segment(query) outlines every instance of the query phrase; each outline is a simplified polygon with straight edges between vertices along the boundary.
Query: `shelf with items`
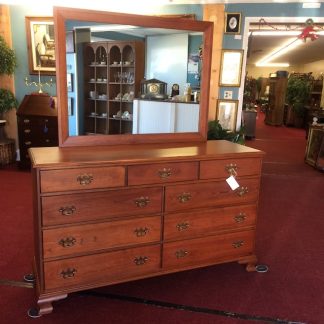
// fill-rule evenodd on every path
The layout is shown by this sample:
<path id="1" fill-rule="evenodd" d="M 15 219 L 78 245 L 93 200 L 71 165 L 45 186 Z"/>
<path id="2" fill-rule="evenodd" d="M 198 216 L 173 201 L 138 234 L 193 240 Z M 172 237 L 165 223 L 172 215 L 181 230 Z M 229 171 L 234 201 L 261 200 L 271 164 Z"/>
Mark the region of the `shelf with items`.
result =
<path id="1" fill-rule="evenodd" d="M 144 42 L 140 41 L 109 41 L 105 42 L 93 42 L 85 44 L 85 96 L 85 119 L 92 118 L 91 122 L 85 124 L 90 126 L 85 130 L 89 133 L 114 134 L 132 133 L 133 100 L 140 90 L 140 83 L 144 76 Z M 90 115 L 92 111 L 95 115 Z M 103 121 L 106 121 L 105 126 Z"/>
<path id="2" fill-rule="evenodd" d="M 310 98 L 309 103 L 311 108 L 314 109 L 318 109 L 321 107 L 322 95 L 323 85 L 323 81 L 322 79 L 318 79 L 316 80 L 312 80 L 310 86 Z"/>

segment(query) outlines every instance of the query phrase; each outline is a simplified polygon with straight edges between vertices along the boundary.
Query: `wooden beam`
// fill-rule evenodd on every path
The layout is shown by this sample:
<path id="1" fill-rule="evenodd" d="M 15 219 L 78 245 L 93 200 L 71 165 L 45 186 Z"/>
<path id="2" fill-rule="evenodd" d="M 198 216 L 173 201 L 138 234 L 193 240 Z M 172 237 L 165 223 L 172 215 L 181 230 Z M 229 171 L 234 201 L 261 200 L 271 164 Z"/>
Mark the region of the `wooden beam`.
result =
<path id="1" fill-rule="evenodd" d="M 213 44 L 212 55 L 211 73 L 210 82 L 210 90 L 209 107 L 208 120 L 214 120 L 216 117 L 217 102 L 219 90 L 219 81 L 220 67 L 222 44 L 224 31 L 224 27 L 225 7 L 223 4 L 208 4 L 204 5 L 203 16 L 203 20 L 214 22 Z"/>

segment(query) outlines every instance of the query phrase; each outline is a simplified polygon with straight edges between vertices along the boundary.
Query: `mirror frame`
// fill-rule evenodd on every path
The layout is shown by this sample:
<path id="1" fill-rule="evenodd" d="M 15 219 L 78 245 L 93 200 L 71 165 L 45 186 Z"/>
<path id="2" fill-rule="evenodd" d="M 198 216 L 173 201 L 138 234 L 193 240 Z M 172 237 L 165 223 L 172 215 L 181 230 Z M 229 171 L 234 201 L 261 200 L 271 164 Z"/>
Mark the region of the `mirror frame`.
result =
<path id="1" fill-rule="evenodd" d="M 200 21 L 188 19 L 170 18 L 158 16 L 150 16 L 127 14 L 114 12 L 100 11 L 59 7 L 53 7 L 56 47 L 56 71 L 57 93 L 58 110 L 59 142 L 59 147 L 72 146 L 84 146 L 111 145 L 147 143 L 188 142 L 201 142 L 207 140 L 209 96 L 209 88 L 211 68 L 212 45 L 213 37 L 213 23 L 206 21 Z M 173 29 L 177 29 L 198 32 L 203 32 L 203 57 L 201 87 L 199 123 L 198 132 L 154 134 L 135 134 L 107 135 L 89 135 L 69 136 L 68 121 L 67 86 L 66 49 L 66 39 L 65 22 L 68 20 L 95 22 L 106 24 L 122 24 L 149 27 Z"/>

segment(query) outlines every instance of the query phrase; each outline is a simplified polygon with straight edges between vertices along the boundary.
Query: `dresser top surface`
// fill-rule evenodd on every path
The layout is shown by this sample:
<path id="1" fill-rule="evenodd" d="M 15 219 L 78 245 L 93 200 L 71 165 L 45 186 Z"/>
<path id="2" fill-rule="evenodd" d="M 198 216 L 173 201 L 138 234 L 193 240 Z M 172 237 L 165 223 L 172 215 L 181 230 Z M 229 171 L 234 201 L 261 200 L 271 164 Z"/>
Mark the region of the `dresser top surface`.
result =
<path id="1" fill-rule="evenodd" d="M 249 147 L 223 140 L 210 141 L 199 143 L 183 143 L 161 144 L 145 144 L 131 145 L 109 146 L 77 147 L 45 147 L 31 148 L 29 151 L 33 167 L 50 167 L 62 165 L 67 166 L 103 163 L 109 164 L 134 163 L 157 162 L 161 161 L 205 159 L 217 158 L 221 159 L 225 158 L 252 157 L 262 157 L 264 152 Z"/>

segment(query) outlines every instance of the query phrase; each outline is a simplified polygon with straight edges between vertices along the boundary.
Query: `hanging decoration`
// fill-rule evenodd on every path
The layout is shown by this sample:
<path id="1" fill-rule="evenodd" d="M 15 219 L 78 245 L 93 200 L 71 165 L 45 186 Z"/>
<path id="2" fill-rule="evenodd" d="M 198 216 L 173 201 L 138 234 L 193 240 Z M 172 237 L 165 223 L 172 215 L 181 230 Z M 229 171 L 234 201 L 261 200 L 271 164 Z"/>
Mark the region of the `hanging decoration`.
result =
<path id="1" fill-rule="evenodd" d="M 312 40 L 310 41 L 313 41 L 319 38 L 319 35 L 316 34 L 316 30 L 314 28 L 314 23 L 312 19 L 307 19 L 305 23 L 306 27 L 304 28 L 302 32 L 298 37 L 298 38 L 304 40 L 302 41 L 306 42 L 308 38 Z"/>

